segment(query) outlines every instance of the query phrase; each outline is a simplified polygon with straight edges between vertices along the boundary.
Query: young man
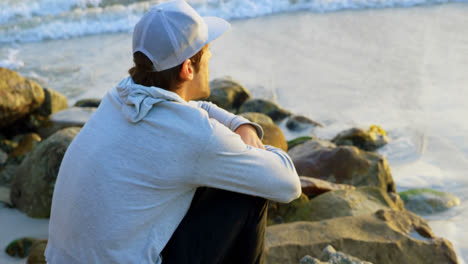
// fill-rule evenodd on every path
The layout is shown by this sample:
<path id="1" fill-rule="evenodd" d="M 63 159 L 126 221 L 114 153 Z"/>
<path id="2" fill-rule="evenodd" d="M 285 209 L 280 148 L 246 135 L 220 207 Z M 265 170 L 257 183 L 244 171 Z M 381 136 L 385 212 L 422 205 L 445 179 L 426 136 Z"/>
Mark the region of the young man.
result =
<path id="1" fill-rule="evenodd" d="M 134 66 L 130 71 L 130 75 L 104 97 L 100 106 L 69 147 L 63 159 L 54 191 L 49 230 L 49 240 L 45 255 L 49 263 L 262 263 L 267 200 L 290 202 L 301 194 L 299 178 L 288 155 L 277 148 L 261 145 L 262 127 L 227 112 L 208 102 L 195 102 L 190 100 L 209 97 L 210 92 L 208 80 L 209 43 L 230 28 L 227 22 L 218 18 L 202 18 L 184 1 L 178 0 L 160 4 L 151 9 L 135 27 L 133 38 Z"/>

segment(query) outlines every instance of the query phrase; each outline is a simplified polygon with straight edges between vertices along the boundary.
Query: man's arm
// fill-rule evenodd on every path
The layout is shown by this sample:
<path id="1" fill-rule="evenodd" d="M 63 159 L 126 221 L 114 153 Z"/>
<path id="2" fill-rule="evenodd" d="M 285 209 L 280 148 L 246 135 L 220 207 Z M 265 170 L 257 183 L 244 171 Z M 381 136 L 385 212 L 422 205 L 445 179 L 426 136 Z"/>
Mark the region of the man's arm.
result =
<path id="1" fill-rule="evenodd" d="M 232 132 L 226 127 L 215 120 L 210 119 L 210 123 L 213 131 L 205 147 L 199 152 L 195 170 L 195 184 L 199 186 L 206 186 L 243 193 L 250 195 L 263 197 L 267 199 L 282 202 L 289 202 L 300 196 L 301 192 L 300 181 L 294 166 L 289 156 L 281 150 L 270 146 L 265 146 L 265 149 L 257 148 L 245 144 L 240 136 Z"/>
<path id="2" fill-rule="evenodd" d="M 260 125 L 255 123 L 251 122 L 244 117 L 235 115 L 225 110 L 210 102 L 202 101 L 190 101 L 189 104 L 196 107 L 204 109 L 208 114 L 209 117 L 214 119 L 230 129 L 230 130 L 239 134 L 244 139 L 243 135 L 246 136 L 248 135 L 241 130 L 245 129 L 238 130 L 242 125 L 248 124 L 252 126 L 256 131 L 258 138 L 262 139 L 263 135 L 263 130 Z"/>

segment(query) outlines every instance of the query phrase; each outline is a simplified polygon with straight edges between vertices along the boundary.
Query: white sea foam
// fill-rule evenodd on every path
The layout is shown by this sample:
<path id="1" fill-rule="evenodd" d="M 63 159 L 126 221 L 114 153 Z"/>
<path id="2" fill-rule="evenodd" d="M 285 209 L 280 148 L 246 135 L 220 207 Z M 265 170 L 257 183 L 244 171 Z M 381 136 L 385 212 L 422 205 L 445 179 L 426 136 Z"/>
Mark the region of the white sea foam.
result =
<path id="1" fill-rule="evenodd" d="M 9 69 L 13 70 L 17 70 L 23 67 L 24 67 L 24 62 L 21 60 L 17 59 L 17 55 L 19 52 L 19 50 L 18 49 L 14 49 L 8 48 L 10 49 L 6 49 L 6 55 L 0 55 L 0 58 L 5 57 L 6 57 L 6 59 L 0 60 L 0 67 L 8 68 Z"/>
<path id="2" fill-rule="evenodd" d="M 37 0 L 33 1 L 23 0 L 8 0 L 0 2 L 0 43 L 23 42 L 41 41 L 51 39 L 64 39 L 88 35 L 131 31 L 138 20 L 150 7 L 161 1 L 115 0 Z M 467 0 L 260 0 L 256 1 L 248 0 L 188 0 L 202 15 L 210 15 L 222 17 L 229 20 L 263 16 L 281 12 L 290 12 L 300 10 L 309 10 L 315 12 L 328 12 L 346 9 L 381 8 L 390 7 L 404 7 L 427 4 L 436 4 L 450 2 L 462 2 Z"/>

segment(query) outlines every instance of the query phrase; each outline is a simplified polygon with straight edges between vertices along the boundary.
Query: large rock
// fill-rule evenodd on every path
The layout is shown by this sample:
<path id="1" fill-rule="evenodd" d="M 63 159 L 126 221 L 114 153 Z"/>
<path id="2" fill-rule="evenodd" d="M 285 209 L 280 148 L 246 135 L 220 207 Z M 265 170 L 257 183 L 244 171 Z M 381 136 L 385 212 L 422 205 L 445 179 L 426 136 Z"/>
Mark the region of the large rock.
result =
<path id="1" fill-rule="evenodd" d="M 18 145 L 12 150 L 10 154 L 10 158 L 19 158 L 23 156 L 34 149 L 35 146 L 41 141 L 41 137 L 38 134 L 34 133 L 29 133 L 27 134 L 21 135 L 18 140 Z"/>
<path id="2" fill-rule="evenodd" d="M 389 192 L 396 192 L 396 189 L 387 160 L 381 155 L 371 152 L 364 151 L 352 146 L 335 147 L 335 144 L 324 141 L 310 140 L 296 147 L 288 152 L 292 159 L 299 175 L 311 177 L 329 181 L 334 183 L 347 184 L 355 186 L 377 186 Z"/>
<path id="3" fill-rule="evenodd" d="M 59 168 L 65 152 L 72 140 L 78 133 L 80 128 L 73 127 L 61 130 L 56 133 L 42 142 L 31 152 L 27 155 L 19 167 L 13 180 L 11 192 L 11 200 L 12 204 L 25 213 L 32 217 L 38 217 L 45 218 L 50 216 L 51 203 L 53 191 Z"/>
<path id="4" fill-rule="evenodd" d="M 385 209 L 390 209 L 399 211 L 404 209 L 403 201 L 394 202 L 385 191 L 377 187 L 360 187 L 360 188 L 344 190 L 339 190 L 325 193 L 312 199 L 306 204 L 297 210 L 293 216 L 283 217 L 287 221 L 293 219 L 301 221 L 318 221 L 337 217 L 365 215 L 372 214 L 379 210 Z"/>
<path id="5" fill-rule="evenodd" d="M 15 162 L 17 161 L 13 159 L 10 159 L 0 170 L 0 185 L 4 185 L 8 186 L 10 185 L 12 180 L 14 177 L 19 166 L 19 163 Z"/>
<path id="6" fill-rule="evenodd" d="M 287 222 L 300 221 L 301 219 L 295 217 L 300 209 L 307 205 L 310 200 L 303 192 L 300 197 L 296 199 L 289 203 L 282 203 L 270 201 L 268 206 L 267 221 L 267 225 L 279 224 Z"/>
<path id="7" fill-rule="evenodd" d="M 407 209 L 413 212 L 420 214 L 431 214 L 444 211 L 452 207 L 460 204 L 459 198 L 452 194 L 448 193 L 441 192 L 429 189 L 413 189 L 399 193 L 405 204 Z"/>
<path id="8" fill-rule="evenodd" d="M 67 109 L 60 111 L 52 115 L 48 121 L 43 122 L 42 126 L 40 127 L 38 132 L 42 138 L 46 138 L 56 132 L 62 129 L 69 127 L 82 127 L 87 122 L 94 112 L 95 112 L 96 108 L 92 107 L 72 107 Z"/>
<path id="9" fill-rule="evenodd" d="M 352 145 L 364 150 L 373 151 L 389 142 L 386 132 L 381 128 L 379 126 L 373 125 L 367 131 L 363 129 L 358 128 L 354 128 L 344 131 L 340 133 L 331 140 L 338 145 Z"/>
<path id="10" fill-rule="evenodd" d="M 241 105 L 240 110 L 239 108 L 239 113 L 252 112 L 256 112 L 265 114 L 269 116 L 274 122 L 278 122 L 291 115 L 292 113 L 284 109 L 277 104 L 273 102 L 267 100 L 261 99 L 249 99 Z"/>
<path id="11" fill-rule="evenodd" d="M 298 222 L 268 226 L 266 232 L 266 264 L 297 264 L 304 255 L 319 256 L 323 248 L 330 245 L 342 252 L 373 263 L 384 264 L 407 263 L 416 264 L 439 263 L 450 264 L 457 263 L 457 257 L 450 242 L 442 238 L 436 238 L 425 221 L 415 214 L 405 211 L 385 211 L 381 210 L 371 215 L 349 216 L 314 222 Z"/>
<path id="12" fill-rule="evenodd" d="M 13 71 L 0 67 L 0 127 L 4 127 L 23 117 L 24 117 L 40 107 L 44 101 L 45 97 L 44 90 L 39 84 L 34 81 L 28 80 L 22 77 Z"/>
<path id="13" fill-rule="evenodd" d="M 44 254 L 47 246 L 47 240 L 37 240 L 35 241 L 34 241 L 30 249 L 29 255 L 26 264 L 47 264 Z"/>
<path id="14" fill-rule="evenodd" d="M 250 98 L 250 94 L 246 88 L 237 82 L 229 78 L 219 78 L 221 79 L 216 79 L 210 82 L 211 96 L 206 100 L 212 102 L 220 107 L 225 109 L 233 113 L 237 113 L 239 108 L 246 100 Z"/>
<path id="15" fill-rule="evenodd" d="M 87 99 L 82 99 L 77 101 L 74 105 L 76 107 L 93 107 L 97 108 L 100 104 L 101 103 L 101 99 L 95 98 L 89 98 Z"/>

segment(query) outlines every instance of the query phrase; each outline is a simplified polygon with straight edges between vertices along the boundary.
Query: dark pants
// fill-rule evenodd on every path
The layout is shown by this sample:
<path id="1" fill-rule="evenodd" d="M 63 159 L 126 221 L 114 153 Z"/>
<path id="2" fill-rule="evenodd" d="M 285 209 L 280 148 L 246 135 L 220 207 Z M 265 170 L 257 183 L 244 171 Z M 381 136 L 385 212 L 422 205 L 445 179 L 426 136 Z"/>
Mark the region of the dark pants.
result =
<path id="1" fill-rule="evenodd" d="M 186 215 L 161 253 L 163 264 L 194 264 L 229 263 L 244 264 L 263 263 L 264 255 L 264 240 L 268 201 L 263 198 L 212 188 L 200 187 L 196 192 L 190 208 Z"/>

